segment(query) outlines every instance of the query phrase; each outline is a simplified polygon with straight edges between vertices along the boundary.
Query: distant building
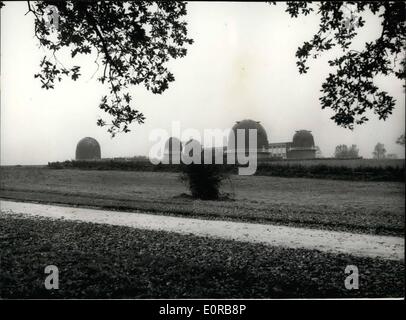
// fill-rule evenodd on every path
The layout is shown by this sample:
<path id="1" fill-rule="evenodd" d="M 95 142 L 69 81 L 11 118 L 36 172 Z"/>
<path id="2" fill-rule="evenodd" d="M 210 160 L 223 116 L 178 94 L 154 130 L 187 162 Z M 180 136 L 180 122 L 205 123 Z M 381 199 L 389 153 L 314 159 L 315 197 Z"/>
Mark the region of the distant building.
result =
<path id="1" fill-rule="evenodd" d="M 314 144 L 314 139 L 310 131 L 306 130 L 301 130 L 296 132 L 293 137 L 292 142 L 285 142 L 269 143 L 269 150 L 270 156 L 274 158 L 291 159 L 311 159 L 316 158 L 316 154 L 317 148 Z"/>
<path id="2" fill-rule="evenodd" d="M 313 136 L 310 131 L 306 130 L 299 130 L 293 135 L 293 140 L 287 153 L 287 159 L 312 159 L 316 157 L 316 149 Z"/>
<path id="3" fill-rule="evenodd" d="M 267 133 L 263 126 L 257 121 L 247 119 L 245 120 L 239 121 L 232 127 L 233 135 L 230 135 L 226 152 L 236 152 L 234 153 L 244 152 L 247 156 L 251 150 L 256 152 L 258 161 L 261 161 L 274 158 L 275 159 L 311 159 L 316 158 L 316 149 L 313 136 L 309 130 L 299 130 L 295 133 L 291 142 L 275 142 L 269 143 Z M 249 129 L 257 129 L 257 146 L 248 146 L 249 133 Z M 236 139 L 238 130 L 240 129 L 244 130 L 245 145 L 237 146 Z"/>
<path id="4" fill-rule="evenodd" d="M 200 142 L 191 138 L 186 142 L 181 141 L 175 137 L 171 137 L 166 141 L 163 155 L 164 163 L 171 163 L 176 164 L 181 163 L 183 158 L 187 155 L 193 159 L 193 151 L 200 154 L 194 158 L 201 160 L 205 163 L 215 163 L 216 159 L 221 161 L 221 155 L 224 164 L 228 160 L 232 160 L 234 154 L 236 164 L 240 158 L 246 160 L 247 156 L 255 154 L 258 162 L 274 159 L 312 159 L 316 158 L 317 147 L 315 145 L 314 138 L 310 130 L 300 130 L 296 131 L 291 141 L 283 142 L 275 142 L 269 143 L 267 132 L 260 122 L 249 119 L 240 121 L 236 121 L 228 138 L 227 146 L 217 147 L 203 148 Z M 78 143 L 76 151 L 76 160 L 86 160 L 101 159 L 100 145 L 94 138 L 86 137 Z M 256 145 L 249 145 L 249 135 L 250 129 L 256 130 Z M 113 159 L 124 161 L 143 161 L 148 158 L 142 159 L 139 157 L 122 157 Z M 237 138 L 242 135 L 245 138 L 243 143 L 237 143 Z M 204 149 L 204 159 L 200 157 Z M 237 155 L 244 154 L 242 158 Z"/>
<path id="5" fill-rule="evenodd" d="M 228 145 L 227 152 L 239 153 L 243 153 L 248 156 L 251 151 L 251 153 L 255 152 L 258 160 L 265 159 L 269 159 L 269 152 L 268 150 L 269 146 L 268 137 L 266 131 L 259 121 L 257 121 L 246 119 L 247 120 L 237 121 L 236 123 L 232 128 L 232 132 L 229 137 L 228 141 Z M 254 146 L 249 145 L 249 129 L 255 129 L 257 133 L 256 136 L 257 140 L 257 144 Z M 244 137 L 244 144 L 240 145 L 237 144 L 238 132 L 242 132 Z"/>
<path id="6" fill-rule="evenodd" d="M 100 160 L 101 158 L 101 149 L 99 143 L 93 138 L 89 137 L 85 137 L 78 142 L 76 149 L 76 160 Z"/>
<path id="7" fill-rule="evenodd" d="M 278 142 L 276 143 L 270 143 L 269 145 L 269 149 L 270 157 L 286 159 L 287 157 L 288 150 L 290 150 L 292 143 L 293 142 Z"/>

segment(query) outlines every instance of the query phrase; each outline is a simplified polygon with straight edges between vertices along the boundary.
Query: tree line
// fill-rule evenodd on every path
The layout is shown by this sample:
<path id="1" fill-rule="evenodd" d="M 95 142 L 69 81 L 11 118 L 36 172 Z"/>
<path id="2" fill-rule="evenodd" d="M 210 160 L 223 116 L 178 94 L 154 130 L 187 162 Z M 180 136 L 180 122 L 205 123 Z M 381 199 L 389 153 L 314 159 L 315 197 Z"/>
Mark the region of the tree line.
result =
<path id="1" fill-rule="evenodd" d="M 336 146 L 334 154 L 335 158 L 343 159 L 344 158 L 360 158 L 359 154 L 359 150 L 356 144 L 352 144 L 350 147 L 344 144 L 341 144 Z M 394 154 L 388 154 L 384 144 L 379 142 L 375 146 L 372 155 L 374 159 L 392 159 L 398 157 Z M 405 146 L 405 136 L 404 134 L 397 139 L 396 143 L 400 145 Z"/>

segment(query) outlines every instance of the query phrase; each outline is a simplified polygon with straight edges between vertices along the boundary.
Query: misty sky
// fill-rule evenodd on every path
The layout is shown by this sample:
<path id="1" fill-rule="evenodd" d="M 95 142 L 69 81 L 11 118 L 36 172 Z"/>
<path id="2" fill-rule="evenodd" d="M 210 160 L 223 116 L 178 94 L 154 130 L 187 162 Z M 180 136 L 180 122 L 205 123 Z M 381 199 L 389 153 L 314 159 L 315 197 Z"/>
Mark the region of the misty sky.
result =
<path id="1" fill-rule="evenodd" d="M 133 87 L 133 95 L 136 106 L 147 117 L 144 125 L 133 124 L 131 133 L 121 134 L 112 139 L 106 128 L 96 127 L 96 120 L 105 114 L 97 108 L 104 89 L 92 76 L 98 67 L 94 63 L 95 56 L 87 56 L 73 62 L 68 55 L 59 54 L 59 59 L 67 66 L 82 65 L 81 78 L 76 82 L 66 79 L 56 85 L 56 89 L 47 91 L 40 88 L 40 82 L 32 76 L 39 71 L 39 63 L 44 53 L 34 37 L 33 18 L 29 15 L 24 16 L 27 10 L 25 2 L 7 2 L 1 13 L 1 164 L 45 164 L 49 161 L 61 161 L 75 158 L 76 143 L 85 136 L 95 137 L 101 145 L 102 157 L 114 157 L 140 155 L 147 155 L 152 144 L 147 137 L 154 128 L 171 129 L 171 121 L 180 121 L 182 129 L 195 128 L 201 131 L 205 128 L 230 128 L 236 121 L 248 118 L 261 122 L 267 131 L 269 142 L 290 142 L 295 130 L 304 129 L 311 130 L 323 156 L 332 156 L 336 144 L 357 144 L 363 157 L 370 157 L 376 142 L 384 143 L 388 152 L 404 158 L 404 148 L 394 142 L 405 131 L 405 110 L 404 93 L 401 81 L 394 78 L 377 79 L 377 83 L 396 98 L 397 104 L 394 112 L 387 121 L 378 121 L 376 116 L 370 113 L 370 121 L 352 131 L 337 126 L 330 118 L 333 113 L 329 110 L 322 110 L 319 103 L 321 85 L 330 70 L 327 63 L 328 59 L 336 56 L 340 51 L 331 51 L 315 61 L 311 61 L 309 73 L 301 76 L 296 68 L 295 49 L 317 32 L 319 18 L 315 16 L 293 19 L 287 14 L 283 2 L 274 7 L 264 3 L 189 3 L 187 16 L 189 36 L 196 41 L 189 48 L 186 58 L 171 61 L 169 66 L 176 79 L 162 95 L 155 95 L 141 87 Z M 365 42 L 375 39 L 381 30 L 379 19 L 371 15 L 366 17 L 367 23 L 354 43 L 354 48 L 361 48 Z"/>

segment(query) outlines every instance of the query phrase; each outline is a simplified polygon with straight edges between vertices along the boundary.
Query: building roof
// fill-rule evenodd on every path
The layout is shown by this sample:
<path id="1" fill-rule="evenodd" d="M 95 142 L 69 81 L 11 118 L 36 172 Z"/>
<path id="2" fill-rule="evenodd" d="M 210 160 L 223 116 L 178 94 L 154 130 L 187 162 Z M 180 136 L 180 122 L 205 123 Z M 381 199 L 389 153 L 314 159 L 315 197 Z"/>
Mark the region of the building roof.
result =
<path id="1" fill-rule="evenodd" d="M 298 148 L 303 149 L 307 148 L 311 149 L 315 148 L 315 145 L 313 136 L 309 130 L 299 130 L 294 134 L 291 147 L 294 148 Z"/>
<path id="2" fill-rule="evenodd" d="M 288 147 L 293 143 L 291 142 L 272 142 L 274 143 L 269 143 L 269 146 L 270 148 L 275 147 Z"/>
<path id="3" fill-rule="evenodd" d="M 101 159 L 101 151 L 100 146 L 96 139 L 95 139 L 91 137 L 85 137 L 78 142 L 76 149 L 76 160 L 86 160 Z"/>
<path id="4" fill-rule="evenodd" d="M 246 119 L 241 121 L 237 121 L 235 125 L 232 127 L 232 131 L 229 136 L 228 147 L 231 151 L 237 149 L 237 138 L 238 130 L 244 130 L 245 143 L 244 147 L 246 151 L 248 148 L 261 150 L 264 149 L 268 149 L 269 144 L 267 135 L 266 131 L 259 121 L 249 120 L 251 119 Z M 257 146 L 249 146 L 249 130 L 251 129 L 257 130 Z M 233 138 L 232 134 L 234 136 L 234 140 Z"/>

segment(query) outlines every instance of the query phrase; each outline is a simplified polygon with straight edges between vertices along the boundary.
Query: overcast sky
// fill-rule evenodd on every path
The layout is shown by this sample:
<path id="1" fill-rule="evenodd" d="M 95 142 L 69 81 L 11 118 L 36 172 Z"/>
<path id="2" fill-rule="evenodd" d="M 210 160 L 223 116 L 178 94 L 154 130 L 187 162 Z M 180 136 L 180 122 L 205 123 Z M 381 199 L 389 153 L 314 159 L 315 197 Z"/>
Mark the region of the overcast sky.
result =
<path id="1" fill-rule="evenodd" d="M 187 16 L 189 35 L 196 42 L 189 47 L 187 57 L 170 62 L 170 68 L 176 79 L 162 95 L 155 95 L 141 87 L 134 87 L 133 92 L 136 105 L 147 117 L 144 125 L 133 125 L 130 133 L 119 135 L 112 139 L 106 130 L 96 126 L 96 119 L 105 114 L 97 108 L 104 90 L 92 75 L 95 71 L 94 57 L 81 58 L 82 76 L 76 83 L 67 79 L 58 84 L 55 90 L 44 90 L 33 76 L 39 69 L 39 63 L 43 53 L 34 37 L 33 17 L 26 15 L 26 2 L 7 2 L 1 13 L 1 164 L 45 164 L 49 161 L 61 161 L 75 158 L 76 143 L 85 136 L 95 137 L 101 145 L 102 157 L 147 155 L 152 144 L 148 138 L 152 129 L 159 128 L 170 130 L 172 121 L 180 121 L 182 129 L 195 128 L 201 131 L 206 128 L 230 128 L 236 121 L 249 118 L 261 122 L 267 131 L 269 142 L 290 142 L 295 130 L 304 129 L 311 130 L 324 156 L 331 156 L 337 144 L 357 144 L 363 157 L 370 157 L 376 142 L 384 143 L 388 152 L 404 158 L 404 148 L 395 143 L 398 136 L 405 131 L 405 114 L 404 93 L 401 82 L 393 78 L 378 79 L 377 83 L 397 99 L 396 109 L 387 121 L 379 121 L 372 113 L 370 121 L 352 131 L 339 127 L 330 118 L 333 112 L 321 109 L 318 99 L 322 83 L 329 72 L 327 60 L 337 55 L 337 51 L 333 51 L 310 63 L 310 69 L 307 75 L 299 75 L 296 65 L 295 52 L 298 47 L 318 30 L 318 17 L 314 16 L 292 19 L 285 11 L 285 3 L 273 6 L 263 3 L 189 3 Z M 374 39 L 381 31 L 380 22 L 375 16 L 368 16 L 366 26 L 353 45 L 359 48 L 367 41 Z M 69 57 L 61 55 L 59 59 L 66 65 L 78 65 L 77 61 L 71 62 Z"/>

